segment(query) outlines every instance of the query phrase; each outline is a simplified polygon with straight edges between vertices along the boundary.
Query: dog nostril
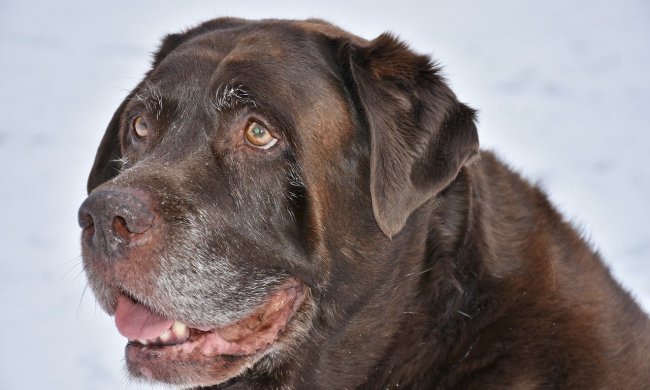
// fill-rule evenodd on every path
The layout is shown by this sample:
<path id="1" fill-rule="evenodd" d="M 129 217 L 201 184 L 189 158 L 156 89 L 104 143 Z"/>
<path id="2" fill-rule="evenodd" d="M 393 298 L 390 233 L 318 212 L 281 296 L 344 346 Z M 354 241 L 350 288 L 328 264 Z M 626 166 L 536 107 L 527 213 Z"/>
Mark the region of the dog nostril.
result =
<path id="1" fill-rule="evenodd" d="M 125 239 L 130 239 L 133 234 L 134 233 L 129 230 L 127 223 L 125 219 L 119 216 L 117 216 L 113 219 L 113 222 L 112 226 L 114 231 L 120 236 Z"/>
<path id="2" fill-rule="evenodd" d="M 124 191 L 107 189 L 92 192 L 79 209 L 78 218 L 79 224 L 82 229 L 82 241 L 86 247 L 108 258 L 119 257 L 124 249 L 136 242 L 144 243 L 150 235 L 146 234 L 153 226 L 156 216 L 150 206 L 150 202 L 146 197 Z"/>
<path id="3" fill-rule="evenodd" d="M 91 214 L 82 210 L 78 214 L 78 221 L 79 225 L 82 229 L 83 236 L 90 238 L 94 236 L 95 232 L 95 225 L 94 220 Z"/>
<path id="4" fill-rule="evenodd" d="M 81 228 L 84 229 L 88 228 L 95 224 L 92 215 L 82 206 L 78 213 L 78 223 Z"/>

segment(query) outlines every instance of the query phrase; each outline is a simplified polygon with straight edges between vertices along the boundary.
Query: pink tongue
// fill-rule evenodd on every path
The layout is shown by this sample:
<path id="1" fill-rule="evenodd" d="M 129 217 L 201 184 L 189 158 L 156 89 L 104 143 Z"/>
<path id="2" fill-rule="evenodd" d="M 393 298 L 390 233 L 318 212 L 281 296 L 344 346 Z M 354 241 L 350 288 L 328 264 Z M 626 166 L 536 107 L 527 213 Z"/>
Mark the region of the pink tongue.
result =
<path id="1" fill-rule="evenodd" d="M 115 323 L 119 332 L 130 340 L 143 339 L 151 339 L 156 338 L 170 328 L 173 322 L 154 313 L 145 307 L 135 302 L 126 296 L 120 295 L 118 299 L 115 315 Z"/>

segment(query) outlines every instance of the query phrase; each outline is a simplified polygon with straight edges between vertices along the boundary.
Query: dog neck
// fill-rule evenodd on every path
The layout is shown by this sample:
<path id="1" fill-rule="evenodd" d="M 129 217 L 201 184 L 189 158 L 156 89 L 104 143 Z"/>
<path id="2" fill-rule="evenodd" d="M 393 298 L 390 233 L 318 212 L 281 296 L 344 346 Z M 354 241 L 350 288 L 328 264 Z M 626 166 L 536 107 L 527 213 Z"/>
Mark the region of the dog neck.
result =
<path id="1" fill-rule="evenodd" d="M 426 383 L 439 385 L 456 383 L 459 377 L 467 372 L 467 366 L 485 367 L 497 354 L 483 354 L 479 360 L 472 353 L 478 343 L 480 331 L 504 315 L 510 304 L 506 302 L 495 302 L 494 297 L 509 296 L 508 292 L 515 288 L 508 282 L 521 266 L 515 258 L 505 259 L 502 255 L 508 252 L 508 243 L 492 235 L 490 226 L 502 224 L 502 210 L 488 208 L 483 205 L 496 203 L 488 199 L 498 195 L 489 192 L 480 168 L 467 167 L 462 169 L 455 181 L 439 195 L 423 207 L 418 215 L 421 220 L 410 219 L 405 236 L 416 239 L 410 243 L 411 248 L 424 247 L 419 258 L 406 253 L 400 254 L 393 264 L 406 264 L 403 277 L 412 280 L 406 293 L 418 298 L 407 300 L 411 306 L 403 308 L 400 313 L 393 313 L 402 325 L 395 330 L 394 341 L 364 388 L 418 387 Z M 421 223 L 428 223 L 428 236 L 422 240 L 413 234 Z"/>
<path id="2" fill-rule="evenodd" d="M 289 364 L 295 371 L 280 369 L 257 373 L 255 377 L 275 385 L 299 388 L 462 388 L 468 377 L 478 378 L 480 370 L 517 351 L 543 350 L 549 338 L 560 347 L 566 341 L 554 325 L 559 311 L 552 253 L 544 252 L 539 242 L 554 233 L 578 245 L 579 237 L 573 237 L 541 192 L 520 180 L 491 156 L 485 156 L 478 164 L 463 168 L 454 182 L 410 217 L 402 232 L 391 239 L 344 249 L 345 242 L 330 243 L 328 256 L 339 257 L 329 272 L 336 275 L 325 290 L 315 291 L 320 313 L 315 320 L 310 345 L 291 354 L 294 363 L 309 361 L 309 365 Z M 517 333 L 519 329 L 529 329 L 540 323 L 553 325 L 531 334 Z M 331 378 L 323 378 L 322 372 L 337 373 Z M 529 379 L 522 368 L 522 383 Z M 333 268 L 341 264 L 348 264 L 342 268 Z M 534 303 L 545 302 L 543 307 Z M 575 321 L 567 317 L 563 321 Z"/>

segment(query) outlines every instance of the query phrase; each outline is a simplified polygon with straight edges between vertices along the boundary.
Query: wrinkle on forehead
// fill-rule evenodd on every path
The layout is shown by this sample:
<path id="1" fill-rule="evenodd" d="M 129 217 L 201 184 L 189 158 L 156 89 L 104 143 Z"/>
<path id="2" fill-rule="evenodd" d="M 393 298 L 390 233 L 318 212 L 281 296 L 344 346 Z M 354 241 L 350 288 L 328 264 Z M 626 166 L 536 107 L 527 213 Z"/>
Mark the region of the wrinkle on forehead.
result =
<path id="1" fill-rule="evenodd" d="M 344 148 L 345 144 L 349 143 L 353 137 L 353 127 L 347 102 L 341 94 L 336 93 L 336 89 L 328 85 L 320 86 L 320 90 L 313 92 L 315 96 L 310 102 L 309 109 L 299 113 L 295 123 L 303 141 L 303 147 L 310 149 L 318 148 L 326 155 L 332 156 L 340 152 Z"/>
<path id="2" fill-rule="evenodd" d="M 267 33 L 255 32 L 239 39 L 227 55 L 226 59 L 232 61 L 243 61 L 255 59 L 261 57 L 271 58 L 278 61 L 284 61 L 288 60 L 287 51 L 279 41 L 276 36 L 272 36 Z"/>
<path id="3" fill-rule="evenodd" d="M 317 41 L 313 39 L 312 33 L 335 37 L 353 37 L 352 35 L 325 22 L 317 21 L 293 22 L 288 29 L 286 24 L 275 26 L 271 20 L 263 31 L 240 30 L 232 31 L 212 31 L 191 39 L 170 53 L 150 75 L 154 89 L 150 94 L 153 102 L 160 93 L 160 85 L 179 102 L 175 116 L 174 124 L 189 122 L 199 108 L 208 107 L 207 115 L 240 105 L 256 109 L 262 104 L 282 114 L 299 142 L 299 154 L 316 155 L 320 153 L 332 156 L 340 153 L 346 143 L 352 142 L 354 126 L 348 102 L 329 66 L 321 54 Z"/>

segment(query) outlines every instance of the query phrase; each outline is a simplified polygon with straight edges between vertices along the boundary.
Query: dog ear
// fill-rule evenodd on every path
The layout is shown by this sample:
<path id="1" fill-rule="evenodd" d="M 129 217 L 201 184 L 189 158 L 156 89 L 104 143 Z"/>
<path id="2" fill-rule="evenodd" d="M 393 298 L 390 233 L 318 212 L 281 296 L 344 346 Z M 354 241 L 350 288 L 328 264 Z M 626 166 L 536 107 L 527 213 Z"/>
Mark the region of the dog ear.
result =
<path id="1" fill-rule="evenodd" d="M 477 129 L 475 125 L 475 111 L 458 101 L 429 57 L 414 53 L 405 44 L 388 34 L 384 34 L 366 44 L 346 42 L 340 46 L 339 57 L 347 71 L 346 76 L 352 85 L 351 92 L 362 112 L 370 135 L 370 190 L 374 215 L 380 229 L 390 238 L 401 231 L 411 213 L 448 186 L 456 177 L 462 167 L 479 152 Z"/>
<path id="2" fill-rule="evenodd" d="M 97 151 L 93 165 L 87 181 L 87 190 L 89 194 L 96 187 L 118 175 L 120 171 L 120 164 L 121 154 L 119 138 L 119 132 L 122 113 L 129 99 L 128 96 L 121 104 L 113 115 L 105 132 Z"/>
<path id="3" fill-rule="evenodd" d="M 133 97 L 133 91 L 121 104 L 115 112 L 105 132 L 97 152 L 87 183 L 87 190 L 89 194 L 96 187 L 118 175 L 120 171 L 120 163 L 121 155 L 119 137 L 119 131 L 122 114 L 128 101 Z M 194 32 L 185 32 L 187 33 L 171 34 L 167 35 L 162 41 L 158 50 L 154 55 L 151 70 L 147 73 L 147 77 L 151 72 L 167 55 L 184 42 L 198 34 Z M 136 91 L 142 87 L 143 81 L 133 90 Z M 208 23 L 204 23 L 202 27 L 206 28 Z"/>

